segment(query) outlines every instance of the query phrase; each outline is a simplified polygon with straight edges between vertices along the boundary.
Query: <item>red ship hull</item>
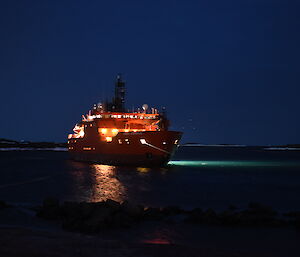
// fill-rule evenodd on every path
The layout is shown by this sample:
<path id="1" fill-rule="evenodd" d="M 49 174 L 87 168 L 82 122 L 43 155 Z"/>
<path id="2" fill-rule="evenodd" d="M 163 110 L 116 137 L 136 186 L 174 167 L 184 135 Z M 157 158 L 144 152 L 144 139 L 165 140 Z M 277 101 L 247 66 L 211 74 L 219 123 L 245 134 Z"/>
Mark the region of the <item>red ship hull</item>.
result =
<path id="1" fill-rule="evenodd" d="M 155 166 L 162 166 L 168 163 L 176 149 L 183 133 L 169 130 L 169 121 L 166 116 L 165 108 L 163 108 L 161 113 L 155 108 L 148 109 L 148 105 L 144 104 L 141 109 L 134 110 L 126 112 L 125 103 L 125 84 L 119 73 L 115 85 L 115 95 L 110 102 L 106 101 L 102 103 L 95 104 L 86 116 L 82 115 L 82 121 L 74 126 L 74 133 L 68 135 L 69 152 L 73 160 L 94 162 L 111 165 Z"/>
<path id="2" fill-rule="evenodd" d="M 71 158 L 78 161 L 85 161 L 111 165 L 122 165 L 147 167 L 152 166 L 161 166 L 166 165 L 174 153 L 177 147 L 177 144 L 182 136 L 182 132 L 170 131 L 146 131 L 142 132 L 120 132 L 114 137 L 113 137 L 111 142 L 102 141 L 99 134 L 90 132 L 87 137 L 69 140 L 69 150 Z"/>

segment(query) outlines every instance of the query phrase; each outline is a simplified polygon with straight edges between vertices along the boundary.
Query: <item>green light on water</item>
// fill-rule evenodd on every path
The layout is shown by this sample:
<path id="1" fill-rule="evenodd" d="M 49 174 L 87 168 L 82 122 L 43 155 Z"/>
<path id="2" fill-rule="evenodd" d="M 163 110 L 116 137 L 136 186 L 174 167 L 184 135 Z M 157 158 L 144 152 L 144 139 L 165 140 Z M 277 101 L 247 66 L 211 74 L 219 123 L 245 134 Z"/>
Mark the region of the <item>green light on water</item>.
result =
<path id="1" fill-rule="evenodd" d="M 281 162 L 261 161 L 193 161 L 188 160 L 184 161 L 169 161 L 168 165 L 180 166 L 201 167 L 271 167 L 290 166 L 300 166 L 300 162 Z"/>

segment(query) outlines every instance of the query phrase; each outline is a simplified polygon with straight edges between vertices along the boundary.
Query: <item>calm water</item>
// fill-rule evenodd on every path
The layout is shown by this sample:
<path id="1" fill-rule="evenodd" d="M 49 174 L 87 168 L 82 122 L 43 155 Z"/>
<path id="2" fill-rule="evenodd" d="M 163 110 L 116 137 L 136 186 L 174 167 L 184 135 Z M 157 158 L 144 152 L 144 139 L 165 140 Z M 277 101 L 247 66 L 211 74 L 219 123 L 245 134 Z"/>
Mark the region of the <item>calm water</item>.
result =
<path id="1" fill-rule="evenodd" d="M 244 208 L 251 200 L 271 205 L 278 210 L 300 210 L 300 151 L 291 151 L 269 150 L 247 147 L 193 147 L 180 147 L 167 168 L 160 168 L 152 169 L 128 167 L 117 167 L 76 162 L 69 160 L 67 152 L 42 151 L 0 151 L 0 199 L 15 203 L 41 203 L 44 198 L 50 196 L 57 197 L 62 200 L 91 201 L 100 201 L 109 198 L 119 201 L 127 200 L 149 206 L 157 206 L 176 205 L 186 208 L 199 207 L 221 209 L 227 208 L 229 204 Z"/>

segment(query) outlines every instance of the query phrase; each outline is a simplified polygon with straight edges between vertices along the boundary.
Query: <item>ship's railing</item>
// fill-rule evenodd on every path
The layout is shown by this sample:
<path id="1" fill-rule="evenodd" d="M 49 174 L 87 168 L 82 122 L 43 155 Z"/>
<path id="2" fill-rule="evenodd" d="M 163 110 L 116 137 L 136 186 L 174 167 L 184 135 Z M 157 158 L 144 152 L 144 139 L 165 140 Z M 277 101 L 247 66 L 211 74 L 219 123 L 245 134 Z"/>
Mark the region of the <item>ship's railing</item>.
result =
<path id="1" fill-rule="evenodd" d="M 104 113 L 100 114 L 88 115 L 87 116 L 86 118 L 83 114 L 83 121 L 92 121 L 95 119 L 150 119 L 154 120 L 159 118 L 159 114 L 154 114 L 136 113 Z"/>
<path id="2" fill-rule="evenodd" d="M 132 132 L 140 132 L 153 131 L 157 131 L 158 129 L 159 128 L 152 127 L 151 128 L 135 129 L 124 129 L 108 128 L 98 128 L 98 131 L 99 133 L 104 135 L 109 134 L 115 135 L 119 133 L 119 132 L 123 132 L 127 133 Z"/>

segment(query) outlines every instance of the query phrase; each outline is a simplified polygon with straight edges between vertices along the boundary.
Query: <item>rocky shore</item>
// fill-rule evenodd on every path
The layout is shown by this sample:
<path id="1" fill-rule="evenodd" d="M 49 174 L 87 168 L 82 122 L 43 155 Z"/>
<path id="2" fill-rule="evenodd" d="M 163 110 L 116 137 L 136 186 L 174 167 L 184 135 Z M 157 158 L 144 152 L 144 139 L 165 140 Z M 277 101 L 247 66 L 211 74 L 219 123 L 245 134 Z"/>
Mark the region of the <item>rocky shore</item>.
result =
<path id="1" fill-rule="evenodd" d="M 136 205 L 126 201 L 121 203 L 111 200 L 100 202 L 61 202 L 54 198 L 46 198 L 41 206 L 18 207 L 0 201 L 0 256 L 12 257 L 17 256 L 122 256 L 171 256 L 212 257 L 241 256 L 245 257 L 252 256 L 261 257 L 272 256 L 282 256 L 286 249 L 290 256 L 298 256 L 299 252 L 295 242 L 288 237 L 298 232 L 300 216 L 300 212 L 292 212 L 281 214 L 269 207 L 258 203 L 250 203 L 246 210 L 240 210 L 233 206 L 222 212 L 217 212 L 211 209 L 205 210 L 198 208 L 191 210 L 184 210 L 176 206 L 159 208 Z M 167 237 L 169 232 L 174 237 L 180 238 L 174 241 Z M 281 240 L 286 238 L 285 243 Z"/>
<path id="2" fill-rule="evenodd" d="M 170 206 L 162 208 L 147 207 L 139 205 L 135 205 L 126 201 L 122 203 L 119 203 L 110 199 L 106 201 L 93 203 L 89 202 L 64 202 L 61 205 L 57 199 L 49 198 L 44 200 L 43 205 L 37 208 L 37 216 L 46 219 L 59 221 L 64 229 L 83 233 L 95 233 L 105 229 L 112 228 L 129 227 L 142 222 L 152 220 L 166 222 L 183 222 L 195 224 L 201 224 L 219 226 L 246 227 L 279 227 L 284 226 L 300 228 L 300 212 L 289 212 L 281 214 L 278 213 L 270 207 L 259 203 L 249 203 L 248 208 L 244 210 L 238 210 L 235 206 L 231 206 L 226 210 L 221 212 L 217 212 L 212 209 L 203 210 L 199 208 L 191 210 L 184 210 L 176 206 Z"/>

